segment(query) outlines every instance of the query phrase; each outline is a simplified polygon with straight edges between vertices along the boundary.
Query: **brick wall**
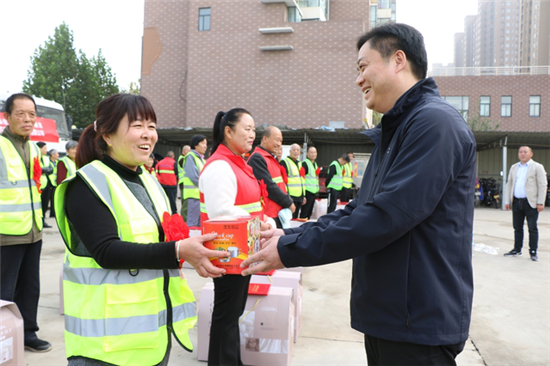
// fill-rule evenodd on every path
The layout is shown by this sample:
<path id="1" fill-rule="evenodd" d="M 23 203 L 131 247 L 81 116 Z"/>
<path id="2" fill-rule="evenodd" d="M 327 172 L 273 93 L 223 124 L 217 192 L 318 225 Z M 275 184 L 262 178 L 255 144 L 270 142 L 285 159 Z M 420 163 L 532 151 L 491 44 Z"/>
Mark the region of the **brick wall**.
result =
<path id="1" fill-rule="evenodd" d="M 499 131 L 511 131 L 546 132 L 550 131 L 550 75 L 522 75 L 520 76 L 468 76 L 434 77 L 442 96 L 469 96 L 470 114 L 473 110 L 479 112 L 479 106 L 480 96 L 491 96 L 491 109 L 489 121 L 499 123 Z M 541 95 L 541 112 L 540 117 L 529 117 L 529 99 L 530 95 Z M 512 95 L 512 117 L 501 117 L 501 96 Z"/>
<path id="2" fill-rule="evenodd" d="M 199 0 L 177 1 L 145 0 L 145 27 L 157 27 L 162 45 L 162 52 L 152 67 L 150 75 L 142 75 L 142 94 L 150 99 L 155 107 L 160 127 L 211 127 L 217 111 L 242 106 L 251 112 L 257 124 L 280 124 L 295 128 L 308 128 L 328 125 L 330 121 L 344 121 L 347 128 L 360 128 L 362 124 L 362 96 L 355 84 L 356 39 L 365 31 L 368 17 L 368 4 L 361 0 L 332 0 L 330 4 L 330 20 L 326 22 L 313 21 L 298 23 L 285 23 L 286 8 L 284 4 L 264 4 L 259 0 Z M 198 32 L 198 11 L 199 7 L 211 7 L 211 31 Z M 258 28 L 289 27 L 294 28 L 294 33 L 261 35 Z M 290 45 L 295 49 L 289 51 L 260 51 L 259 46 Z M 144 53 L 148 51 L 144 41 Z"/>

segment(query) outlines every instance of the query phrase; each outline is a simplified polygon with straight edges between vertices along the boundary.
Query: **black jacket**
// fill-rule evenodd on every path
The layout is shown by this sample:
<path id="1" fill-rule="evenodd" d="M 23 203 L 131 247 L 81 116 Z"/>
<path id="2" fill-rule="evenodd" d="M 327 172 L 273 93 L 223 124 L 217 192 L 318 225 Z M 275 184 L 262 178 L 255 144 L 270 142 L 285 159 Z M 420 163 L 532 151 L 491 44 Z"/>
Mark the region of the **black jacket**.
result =
<path id="1" fill-rule="evenodd" d="M 474 136 L 457 110 L 441 99 L 435 82 L 430 78 L 419 82 L 400 97 L 392 109 L 385 114 L 380 125 L 363 133 L 376 143 L 357 198 L 343 209 L 321 217 L 318 222 L 306 224 L 296 229 L 287 229 L 278 242 L 278 249 L 283 263 L 288 267 L 324 264 L 354 258 L 351 297 L 351 324 L 354 329 L 369 335 L 389 340 L 431 345 L 455 344 L 466 340 L 468 336 L 473 294 L 473 279 L 471 258 L 476 147 Z"/>

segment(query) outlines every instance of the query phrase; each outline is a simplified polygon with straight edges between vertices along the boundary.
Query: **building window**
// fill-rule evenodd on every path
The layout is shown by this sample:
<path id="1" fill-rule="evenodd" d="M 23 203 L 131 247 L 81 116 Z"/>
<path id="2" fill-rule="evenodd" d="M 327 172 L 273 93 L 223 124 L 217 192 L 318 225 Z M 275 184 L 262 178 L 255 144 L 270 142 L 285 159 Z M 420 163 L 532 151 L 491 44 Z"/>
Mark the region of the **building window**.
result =
<path id="1" fill-rule="evenodd" d="M 287 22 L 301 22 L 302 20 L 301 14 L 297 7 L 288 7 L 287 14 Z"/>
<path id="2" fill-rule="evenodd" d="M 465 120 L 468 120 L 469 104 L 469 97 L 467 96 L 443 96 L 443 100 L 444 99 L 454 107 L 461 113 Z"/>
<path id="3" fill-rule="evenodd" d="M 510 96 L 501 96 L 501 117 L 511 117 L 512 113 L 512 97 Z"/>
<path id="4" fill-rule="evenodd" d="M 201 31 L 209 31 L 210 29 L 211 8 L 199 8 L 199 13 L 198 30 Z"/>
<path id="5" fill-rule="evenodd" d="M 480 117 L 489 117 L 490 115 L 490 102 L 491 104 L 490 98 L 491 100 L 490 96 L 481 96 L 480 99 L 480 108 L 479 113 Z"/>
<path id="6" fill-rule="evenodd" d="M 541 97 L 539 96 L 530 96 L 529 101 L 529 116 L 532 117 L 540 117 Z"/>

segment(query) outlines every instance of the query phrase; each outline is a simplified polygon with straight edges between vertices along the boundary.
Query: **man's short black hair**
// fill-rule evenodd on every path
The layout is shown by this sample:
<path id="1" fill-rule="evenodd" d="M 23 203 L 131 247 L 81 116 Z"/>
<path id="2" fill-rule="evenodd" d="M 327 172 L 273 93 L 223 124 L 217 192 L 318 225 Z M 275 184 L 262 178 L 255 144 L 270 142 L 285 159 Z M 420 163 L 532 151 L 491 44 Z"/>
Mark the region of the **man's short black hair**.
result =
<path id="1" fill-rule="evenodd" d="M 349 154 L 345 153 L 343 154 L 342 154 L 340 158 L 344 160 L 345 160 L 348 164 L 351 160 L 348 155 Z"/>
<path id="2" fill-rule="evenodd" d="M 366 42 L 369 42 L 370 48 L 377 51 L 381 54 L 382 58 L 386 59 L 399 50 L 403 50 L 411 66 L 411 70 L 418 80 L 426 79 L 428 66 L 427 54 L 422 34 L 417 30 L 409 25 L 398 23 L 386 23 L 372 29 L 359 38 L 357 42 L 357 50 L 359 51 Z"/>
<path id="3" fill-rule="evenodd" d="M 35 107 L 35 112 L 36 110 L 36 104 L 33 97 L 25 93 L 17 93 L 12 95 L 6 100 L 3 108 L 3 112 L 7 112 L 10 116 L 13 110 L 14 101 L 17 99 L 28 99 L 32 101 Z"/>

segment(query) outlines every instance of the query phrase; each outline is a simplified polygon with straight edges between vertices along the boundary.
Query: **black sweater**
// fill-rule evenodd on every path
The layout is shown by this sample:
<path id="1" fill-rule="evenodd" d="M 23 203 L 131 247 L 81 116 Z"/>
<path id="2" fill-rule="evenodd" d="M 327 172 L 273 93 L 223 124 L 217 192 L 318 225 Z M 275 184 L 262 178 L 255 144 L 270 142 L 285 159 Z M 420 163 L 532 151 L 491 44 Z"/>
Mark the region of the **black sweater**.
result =
<path id="1" fill-rule="evenodd" d="M 78 174 L 76 178 L 70 184 L 66 193 L 66 204 L 67 216 L 84 245 L 99 265 L 106 269 L 168 269 L 178 268 L 175 252 L 175 241 L 146 245 L 122 241 L 118 236 L 116 222 L 107 206 L 100 200 Z M 104 156 L 102 162 L 116 172 L 130 188 L 134 184 L 143 187 L 139 177 L 142 168 L 133 171 L 123 166 L 108 156 Z M 142 197 L 140 201 L 149 212 L 152 204 Z M 159 236 L 162 240 L 164 236 L 162 229 L 159 224 Z M 158 223 L 158 219 L 155 213 L 153 216 Z M 135 186 L 131 190 L 135 194 Z"/>

